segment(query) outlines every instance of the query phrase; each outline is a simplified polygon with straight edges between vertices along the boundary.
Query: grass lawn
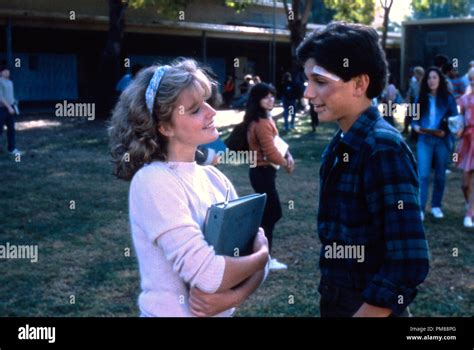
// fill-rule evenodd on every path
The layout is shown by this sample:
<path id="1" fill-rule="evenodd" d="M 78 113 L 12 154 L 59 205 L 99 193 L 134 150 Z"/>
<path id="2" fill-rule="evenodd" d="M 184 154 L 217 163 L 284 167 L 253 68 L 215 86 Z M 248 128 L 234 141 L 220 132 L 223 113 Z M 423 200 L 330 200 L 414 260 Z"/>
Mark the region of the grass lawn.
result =
<path id="1" fill-rule="evenodd" d="M 19 148 L 27 151 L 18 162 L 4 152 L 0 154 L 1 179 L 0 194 L 0 244 L 38 244 L 39 262 L 33 263 L 27 260 L 0 259 L 0 316 L 136 316 L 138 312 L 136 302 L 139 291 L 139 277 L 129 229 L 127 205 L 128 183 L 117 180 L 110 174 L 112 170 L 107 147 L 107 136 L 105 123 L 98 121 L 91 122 L 79 120 L 24 118 L 18 124 L 17 138 Z M 297 131 L 284 136 L 288 141 L 297 164 L 296 172 L 290 176 L 283 171 L 278 173 L 278 187 L 285 217 L 276 226 L 274 242 L 274 256 L 289 265 L 289 270 L 271 272 L 267 281 L 237 312 L 237 316 L 319 316 L 317 285 L 319 279 L 318 260 L 320 245 L 315 229 L 316 221 L 320 155 L 335 131 L 335 125 L 320 126 L 315 134 L 311 133 L 308 120 L 304 119 L 298 122 Z M 431 251 L 431 271 L 410 309 L 415 316 L 474 316 L 474 231 L 463 228 L 463 201 L 460 186 L 460 172 L 456 170 L 448 176 L 444 205 L 445 219 L 436 222 L 428 215 L 425 224 Z M 245 166 L 223 165 L 219 168 L 230 178 L 241 196 L 252 192 L 248 179 L 248 170 Z"/>

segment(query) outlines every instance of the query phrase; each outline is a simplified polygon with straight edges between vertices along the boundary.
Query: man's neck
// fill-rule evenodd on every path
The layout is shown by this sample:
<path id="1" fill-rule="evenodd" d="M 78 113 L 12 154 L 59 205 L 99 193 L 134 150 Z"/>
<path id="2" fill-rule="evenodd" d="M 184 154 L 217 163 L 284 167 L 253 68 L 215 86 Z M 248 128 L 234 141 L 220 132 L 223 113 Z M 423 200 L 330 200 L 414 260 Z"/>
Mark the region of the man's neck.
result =
<path id="1" fill-rule="evenodd" d="M 339 119 L 338 122 L 339 126 L 343 132 L 343 133 L 347 133 L 348 131 L 356 121 L 363 112 L 368 109 L 371 105 L 371 100 L 366 99 L 368 100 L 363 102 L 365 103 L 361 103 L 358 108 L 355 108 L 353 112 L 351 112 L 346 116 Z"/>

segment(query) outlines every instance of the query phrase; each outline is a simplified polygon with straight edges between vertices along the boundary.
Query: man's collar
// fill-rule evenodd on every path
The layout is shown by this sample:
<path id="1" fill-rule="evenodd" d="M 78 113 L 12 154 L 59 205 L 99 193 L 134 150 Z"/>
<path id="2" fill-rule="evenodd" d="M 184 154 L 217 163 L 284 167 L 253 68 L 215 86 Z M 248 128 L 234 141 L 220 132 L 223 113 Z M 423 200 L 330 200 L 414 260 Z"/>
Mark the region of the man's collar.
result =
<path id="1" fill-rule="evenodd" d="M 372 127 L 375 123 L 380 117 L 378 110 L 376 107 L 371 106 L 361 114 L 347 132 L 345 132 L 341 138 L 342 131 L 340 130 L 336 136 L 341 137 L 340 141 L 353 150 L 358 151 L 363 143 Z"/>

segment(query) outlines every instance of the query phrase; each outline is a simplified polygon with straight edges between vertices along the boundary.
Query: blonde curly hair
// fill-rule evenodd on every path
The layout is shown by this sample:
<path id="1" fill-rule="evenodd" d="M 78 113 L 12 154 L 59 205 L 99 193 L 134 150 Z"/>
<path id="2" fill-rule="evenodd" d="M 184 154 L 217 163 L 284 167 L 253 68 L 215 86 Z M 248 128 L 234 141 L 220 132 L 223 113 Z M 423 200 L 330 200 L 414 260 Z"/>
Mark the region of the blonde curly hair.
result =
<path id="1" fill-rule="evenodd" d="M 211 96 L 212 88 L 216 83 L 208 75 L 193 59 L 182 59 L 175 62 L 168 67 L 160 83 L 153 105 L 152 113 L 147 109 L 145 101 L 145 93 L 149 83 L 155 71 L 159 66 L 155 65 L 142 70 L 133 81 L 121 95 L 113 111 L 109 126 L 110 147 L 114 165 L 114 175 L 121 179 L 130 181 L 138 170 L 145 164 L 154 161 L 166 161 L 168 139 L 159 131 L 159 127 L 167 123 L 172 125 L 172 112 L 178 107 L 176 103 L 181 93 L 188 88 L 204 91 L 205 100 Z"/>

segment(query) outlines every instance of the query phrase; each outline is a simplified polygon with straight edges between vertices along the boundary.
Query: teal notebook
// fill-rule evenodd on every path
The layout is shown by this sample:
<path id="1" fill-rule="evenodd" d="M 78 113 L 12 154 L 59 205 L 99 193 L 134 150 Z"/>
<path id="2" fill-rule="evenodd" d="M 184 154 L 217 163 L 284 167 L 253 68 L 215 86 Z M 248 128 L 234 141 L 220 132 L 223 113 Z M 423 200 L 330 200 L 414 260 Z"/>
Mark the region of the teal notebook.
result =
<path id="1" fill-rule="evenodd" d="M 216 254 L 230 256 L 243 256 L 251 254 L 253 249 L 253 242 L 256 234 L 260 226 L 265 206 L 266 198 L 266 194 L 253 194 L 230 201 L 214 204 L 208 209 L 204 226 L 204 235 L 207 242 L 214 247 Z"/>

